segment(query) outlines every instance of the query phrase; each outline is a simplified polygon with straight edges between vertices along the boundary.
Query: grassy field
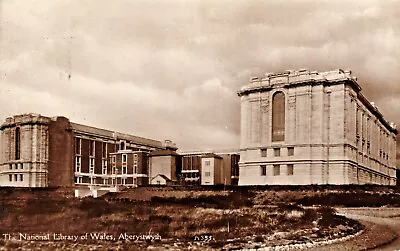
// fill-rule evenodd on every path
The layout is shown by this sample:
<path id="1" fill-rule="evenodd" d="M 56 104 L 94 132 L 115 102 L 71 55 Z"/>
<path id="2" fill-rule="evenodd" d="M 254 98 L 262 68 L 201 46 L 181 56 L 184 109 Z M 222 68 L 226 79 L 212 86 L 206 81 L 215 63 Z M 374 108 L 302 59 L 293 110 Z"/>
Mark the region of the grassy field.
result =
<path id="1" fill-rule="evenodd" d="M 231 248 L 256 247 L 266 243 L 270 245 L 278 245 L 300 243 L 338 237 L 359 231 L 364 226 L 336 214 L 330 206 L 335 205 L 334 200 L 324 199 L 334 196 L 353 196 L 365 198 L 365 194 L 380 195 L 383 190 L 368 192 L 364 191 L 364 197 L 361 190 L 347 191 L 342 189 L 314 188 L 301 189 L 286 188 L 252 189 L 210 190 L 203 188 L 179 188 L 146 188 L 128 189 L 120 193 L 107 195 L 102 198 L 87 198 L 81 199 L 73 198 L 71 192 L 61 189 L 0 189 L 0 234 L 11 234 L 18 237 L 19 233 L 31 235 L 60 234 L 64 236 L 81 236 L 89 234 L 89 239 L 73 241 L 55 241 L 54 239 L 41 241 L 9 241 L 2 238 L 0 245 L 12 250 L 20 246 L 45 250 L 59 249 L 64 250 L 68 248 L 85 250 L 96 245 L 101 249 L 129 246 L 139 250 L 152 246 L 164 249 L 177 246 L 184 249 L 192 245 L 201 249 L 227 247 Z M 107 240 L 97 240 L 91 236 L 95 233 L 100 233 L 114 237 Z M 139 236 L 157 236 L 161 238 L 151 240 L 139 239 Z M 302 207 L 302 205 L 321 205 L 313 207 Z"/>

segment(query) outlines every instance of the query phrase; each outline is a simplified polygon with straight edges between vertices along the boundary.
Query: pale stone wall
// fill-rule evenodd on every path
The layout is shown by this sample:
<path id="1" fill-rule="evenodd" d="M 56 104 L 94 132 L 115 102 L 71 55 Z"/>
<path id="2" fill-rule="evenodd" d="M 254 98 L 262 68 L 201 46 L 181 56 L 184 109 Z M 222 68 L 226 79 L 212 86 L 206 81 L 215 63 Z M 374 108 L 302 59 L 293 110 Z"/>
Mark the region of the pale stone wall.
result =
<path id="1" fill-rule="evenodd" d="M 201 185 L 214 185 L 214 178 L 216 174 L 215 165 L 215 158 L 212 157 L 208 158 L 204 157 L 201 160 L 202 164 L 201 162 L 202 169 L 201 167 Z M 207 171 L 210 175 L 208 176 L 206 176 Z M 207 163 L 208 161 L 209 165 L 207 165 Z"/>
<path id="2" fill-rule="evenodd" d="M 390 126 L 382 117 L 378 110 L 365 99 L 360 92 L 359 86 L 349 72 L 339 70 L 325 73 L 307 72 L 293 72 L 274 75 L 270 75 L 263 79 L 253 78 L 250 84 L 242 88 L 239 92 L 241 99 L 241 151 L 239 185 L 290 184 L 363 184 L 369 183 L 382 184 L 395 184 L 396 143 L 395 138 L 397 131 Z M 272 96 L 279 91 L 285 93 L 285 140 L 280 142 L 271 142 L 272 112 Z M 273 173 L 274 166 L 279 165 L 280 171 L 279 176 Z M 287 165 L 293 165 L 293 174 L 287 174 Z M 266 175 L 261 175 L 261 167 L 266 165 Z M 288 155 L 289 147 L 294 149 L 293 157 Z M 275 156 L 274 149 L 280 149 L 280 156 Z M 261 156 L 263 149 L 266 153 L 266 157 Z"/>
<path id="3" fill-rule="evenodd" d="M 31 187 L 46 187 L 48 176 L 48 128 L 49 118 L 43 117 L 39 115 L 31 114 L 27 114 L 7 118 L 5 123 L 1 127 L 1 138 L 0 179 L 0 186 Z M 16 160 L 16 127 L 20 128 L 20 158 Z"/>

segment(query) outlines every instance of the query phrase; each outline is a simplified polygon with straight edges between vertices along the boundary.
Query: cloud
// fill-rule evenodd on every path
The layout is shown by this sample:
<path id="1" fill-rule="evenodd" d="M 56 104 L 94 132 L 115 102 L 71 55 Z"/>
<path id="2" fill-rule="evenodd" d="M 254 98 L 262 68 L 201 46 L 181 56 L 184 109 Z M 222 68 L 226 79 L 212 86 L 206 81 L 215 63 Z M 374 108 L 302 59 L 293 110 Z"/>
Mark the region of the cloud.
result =
<path id="1" fill-rule="evenodd" d="M 309 0 L 289 1 L 217 1 L 143 0 L 110 2 L 89 0 L 79 1 L 39 1 L 5 0 L 0 2 L 0 120 L 15 113 L 38 112 L 48 116 L 63 115 L 77 122 L 127 132 L 161 140 L 167 138 L 174 140 L 181 149 L 202 148 L 234 148 L 239 146 L 240 102 L 235 92 L 252 77 L 283 70 L 305 68 L 324 71 L 334 68 L 352 69 L 358 77 L 366 97 L 377 104 L 387 120 L 400 124 L 400 114 L 393 108 L 398 102 L 400 75 L 400 19 L 396 11 L 400 8 L 400 2 L 395 0 L 381 1 L 374 0 L 356 1 L 314 1 Z"/>

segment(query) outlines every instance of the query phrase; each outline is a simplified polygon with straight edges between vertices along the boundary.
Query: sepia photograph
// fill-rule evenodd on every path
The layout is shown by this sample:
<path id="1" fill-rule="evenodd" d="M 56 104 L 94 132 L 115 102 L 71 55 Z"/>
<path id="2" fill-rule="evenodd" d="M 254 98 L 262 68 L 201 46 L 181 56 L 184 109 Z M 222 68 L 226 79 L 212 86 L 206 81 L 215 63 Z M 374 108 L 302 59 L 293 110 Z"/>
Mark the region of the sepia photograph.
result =
<path id="1" fill-rule="evenodd" d="M 109 251 L 248 250 L 255 251 L 296 250 L 325 251 L 400 251 L 400 139 L 397 126 L 400 120 L 400 0 L 168 0 L 0 0 L 0 251 L 25 250 L 100 250 Z"/>

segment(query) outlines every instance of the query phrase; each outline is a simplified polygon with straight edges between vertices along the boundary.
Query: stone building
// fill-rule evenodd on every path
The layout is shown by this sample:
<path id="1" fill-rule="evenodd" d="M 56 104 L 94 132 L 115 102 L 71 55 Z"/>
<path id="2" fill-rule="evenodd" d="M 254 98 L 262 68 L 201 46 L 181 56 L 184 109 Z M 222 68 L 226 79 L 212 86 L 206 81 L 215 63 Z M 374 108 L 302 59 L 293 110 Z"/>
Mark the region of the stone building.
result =
<path id="1" fill-rule="evenodd" d="M 44 187 L 84 185 L 92 185 L 117 184 L 136 185 L 135 181 L 144 184 L 148 182 L 143 180 L 148 171 L 148 154 L 156 150 L 166 150 L 168 146 L 162 142 L 158 141 L 70 122 L 66 117 L 47 117 L 36 114 L 24 114 L 7 118 L 0 128 L 0 186 L 29 187 Z M 136 163 L 137 169 L 135 174 L 135 154 L 138 158 Z M 126 173 L 124 167 L 127 167 Z"/>
<path id="2" fill-rule="evenodd" d="M 241 114 L 240 165 L 239 185 L 257 185 L 274 184 L 279 185 L 332 184 L 364 184 L 368 183 L 388 185 L 394 185 L 396 181 L 396 139 L 397 131 L 394 125 L 389 123 L 385 120 L 375 104 L 368 101 L 361 92 L 361 88 L 356 79 L 349 71 L 339 70 L 324 72 L 306 71 L 308 70 L 291 71 L 275 74 L 266 74 L 264 78 L 253 77 L 249 84 L 243 87 L 238 93 L 241 99 Z"/>

